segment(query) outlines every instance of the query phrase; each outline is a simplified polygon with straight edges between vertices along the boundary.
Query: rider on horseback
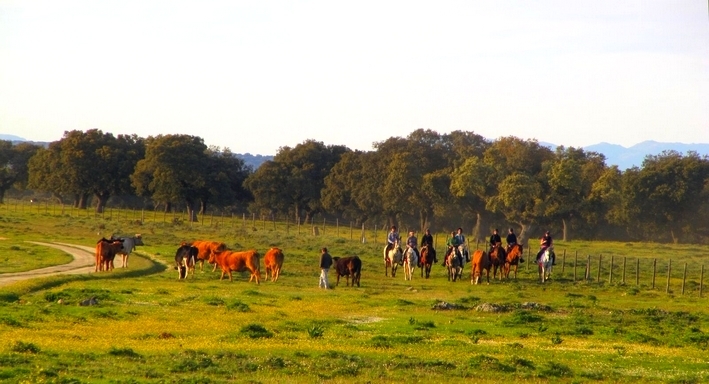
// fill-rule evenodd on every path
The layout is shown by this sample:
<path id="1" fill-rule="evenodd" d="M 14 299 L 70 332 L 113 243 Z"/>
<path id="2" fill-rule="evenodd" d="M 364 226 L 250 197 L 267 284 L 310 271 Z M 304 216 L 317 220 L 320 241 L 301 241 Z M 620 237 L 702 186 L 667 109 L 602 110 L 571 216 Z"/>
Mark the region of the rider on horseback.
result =
<path id="1" fill-rule="evenodd" d="M 419 258 L 419 254 L 417 248 L 417 239 L 414 235 L 414 231 L 412 230 L 413 231 L 409 231 L 409 237 L 408 237 L 406 242 L 407 250 L 409 249 L 407 248 L 411 248 L 414 253 L 415 254 L 417 259 Z"/>
<path id="2" fill-rule="evenodd" d="M 499 234 L 498 233 L 498 229 L 494 229 L 489 241 L 490 249 L 491 251 L 497 246 L 501 244 L 501 238 Z"/>
<path id="3" fill-rule="evenodd" d="M 470 261 L 470 256 L 465 246 L 466 242 L 466 240 L 462 230 L 463 229 L 459 227 L 457 230 L 456 237 L 458 238 L 459 248 L 459 253 L 464 256 L 465 256 L 466 261 Z"/>
<path id="4" fill-rule="evenodd" d="M 510 248 L 516 244 L 517 244 L 517 238 L 513 228 L 509 228 L 509 233 L 506 238 L 507 246 L 506 250 L 509 254 Z"/>
<path id="5" fill-rule="evenodd" d="M 433 237 L 431 234 L 430 229 L 426 229 L 425 233 L 422 237 L 421 243 L 421 247 L 427 246 L 430 251 L 433 251 L 430 253 L 433 257 L 433 263 L 437 263 L 437 260 L 433 243 L 434 242 Z"/>
<path id="6" fill-rule="evenodd" d="M 387 240 L 387 245 L 386 249 L 385 254 L 389 254 L 387 253 L 394 248 L 395 243 L 401 242 L 400 241 L 400 237 L 396 226 L 392 226 L 388 235 Z"/>
<path id="7" fill-rule="evenodd" d="M 550 231 L 546 231 L 544 236 L 540 239 L 540 250 L 537 255 L 535 261 L 538 263 L 541 256 L 545 251 L 553 246 L 553 241 L 550 235 Z M 555 256 L 554 252 L 550 248 L 550 256 L 552 260 L 552 265 L 555 265 Z"/>
<path id="8" fill-rule="evenodd" d="M 458 257 L 462 265 L 462 255 L 460 255 L 458 247 L 459 247 L 460 243 L 459 244 L 459 239 L 456 235 L 455 231 L 454 231 L 452 232 L 451 233 L 451 238 L 448 239 L 446 244 L 448 247 L 443 264 L 445 267 L 445 259 L 447 259 L 452 252 L 453 251 L 455 252 L 455 256 Z"/>

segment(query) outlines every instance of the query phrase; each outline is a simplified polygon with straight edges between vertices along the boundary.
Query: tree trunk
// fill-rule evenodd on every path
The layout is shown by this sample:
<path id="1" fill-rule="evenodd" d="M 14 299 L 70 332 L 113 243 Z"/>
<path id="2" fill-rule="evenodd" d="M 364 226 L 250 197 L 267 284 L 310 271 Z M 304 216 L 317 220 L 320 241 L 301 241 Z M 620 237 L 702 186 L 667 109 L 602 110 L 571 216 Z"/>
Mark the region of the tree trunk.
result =
<path id="1" fill-rule="evenodd" d="M 518 243 L 523 245 L 526 248 L 530 246 L 529 241 L 529 239 L 532 237 L 528 235 L 533 231 L 534 227 L 535 226 L 531 224 L 517 223 L 521 226 L 520 235 L 519 233 L 518 239 Z"/>
<path id="2" fill-rule="evenodd" d="M 79 196 L 78 204 L 77 208 L 82 209 L 86 209 L 87 207 L 89 196 L 89 194 L 88 193 L 84 193 Z"/>
<path id="3" fill-rule="evenodd" d="M 389 214 L 388 217 L 388 228 L 391 228 L 391 226 L 395 226 L 400 230 L 395 214 Z"/>
<path id="4" fill-rule="evenodd" d="M 199 212 L 201 215 L 205 215 L 207 211 L 207 202 L 203 200 L 200 200 L 200 210 Z"/>
<path id="5" fill-rule="evenodd" d="M 188 220 L 191 222 L 198 222 L 196 207 L 197 204 L 193 202 L 188 201 L 187 200 L 186 205 L 188 216 Z"/>
<path id="6" fill-rule="evenodd" d="M 97 199 L 97 204 L 95 212 L 100 213 L 104 212 L 105 207 L 110 196 L 110 193 L 106 192 L 101 192 L 103 193 L 95 193 L 95 195 Z"/>
<path id="7" fill-rule="evenodd" d="M 421 210 L 420 212 L 419 210 L 420 233 L 424 232 L 427 226 L 428 222 L 428 212 Z"/>
<path id="8" fill-rule="evenodd" d="M 482 216 L 480 212 L 475 213 L 476 217 L 476 221 L 471 233 L 473 238 L 477 240 L 482 241 L 484 238 L 481 231 L 482 225 Z"/>
<path id="9" fill-rule="evenodd" d="M 675 231 L 671 229 L 670 232 L 673 244 L 678 244 L 679 238 L 675 236 L 674 232 Z"/>
<path id="10" fill-rule="evenodd" d="M 164 205 L 164 212 L 166 213 L 171 212 L 172 208 L 172 206 L 171 202 L 165 202 Z"/>
<path id="11" fill-rule="evenodd" d="M 0 204 L 4 204 L 4 197 L 6 190 L 4 189 L 0 189 Z"/>
<path id="12" fill-rule="evenodd" d="M 568 227 L 566 219 L 564 219 L 562 218 L 563 231 L 562 240 L 565 242 L 569 241 L 568 240 Z"/>

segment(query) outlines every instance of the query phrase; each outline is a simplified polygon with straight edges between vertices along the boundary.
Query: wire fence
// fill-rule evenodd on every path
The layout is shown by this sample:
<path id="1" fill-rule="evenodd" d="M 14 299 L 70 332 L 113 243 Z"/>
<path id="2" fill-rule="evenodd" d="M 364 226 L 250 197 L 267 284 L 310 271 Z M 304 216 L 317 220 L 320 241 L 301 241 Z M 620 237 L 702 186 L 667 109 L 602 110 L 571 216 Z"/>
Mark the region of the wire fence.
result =
<path id="1" fill-rule="evenodd" d="M 356 225 L 351 221 L 342 223 L 339 219 L 331 220 L 324 219 L 320 220 L 311 219 L 308 223 L 286 219 L 277 220 L 275 216 L 257 215 L 253 213 L 234 214 L 221 211 L 213 211 L 198 215 L 196 221 L 190 221 L 187 212 L 166 211 L 139 209 L 126 209 L 107 207 L 99 214 L 93 209 L 79 209 L 71 205 L 6 199 L 5 203 L 0 206 L 0 212 L 30 213 L 43 215 L 110 220 L 126 220 L 139 224 L 159 223 L 192 227 L 207 227 L 230 228 L 241 230 L 270 230 L 281 233 L 315 237 L 326 236 L 364 243 L 385 244 L 389 230 L 385 225 Z M 668 259 L 629 257 L 623 255 L 601 254 L 595 255 L 579 253 L 577 250 L 557 249 L 557 257 L 553 272 L 554 279 L 561 281 L 582 282 L 589 284 L 617 284 L 654 289 L 660 289 L 664 285 L 665 293 L 695 294 L 703 298 L 704 264 L 698 263 L 679 262 Z M 521 269 L 526 275 L 536 274 L 537 265 L 531 262 L 536 255 L 532 253 L 531 247 L 526 247 L 527 261 Z M 434 234 L 434 247 L 438 252 L 445 251 L 445 235 Z M 482 249 L 478 240 L 475 245 L 475 249 Z"/>

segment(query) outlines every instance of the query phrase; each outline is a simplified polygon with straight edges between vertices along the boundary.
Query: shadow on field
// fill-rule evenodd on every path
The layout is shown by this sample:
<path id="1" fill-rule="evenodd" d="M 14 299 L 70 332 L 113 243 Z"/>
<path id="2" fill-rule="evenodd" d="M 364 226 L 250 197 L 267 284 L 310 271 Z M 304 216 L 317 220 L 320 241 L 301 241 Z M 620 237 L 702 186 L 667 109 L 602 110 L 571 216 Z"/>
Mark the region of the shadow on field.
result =
<path id="1" fill-rule="evenodd" d="M 0 302 L 15 302 L 20 300 L 20 296 L 60 286 L 71 282 L 129 278 L 140 277 L 163 272 L 167 269 L 167 265 L 141 253 L 137 252 L 131 254 L 144 259 L 148 263 L 148 267 L 131 270 L 125 270 L 115 269 L 111 272 L 105 272 L 75 275 L 58 275 L 44 278 L 40 277 L 18 282 L 8 287 L 4 287 L 0 289 Z"/>

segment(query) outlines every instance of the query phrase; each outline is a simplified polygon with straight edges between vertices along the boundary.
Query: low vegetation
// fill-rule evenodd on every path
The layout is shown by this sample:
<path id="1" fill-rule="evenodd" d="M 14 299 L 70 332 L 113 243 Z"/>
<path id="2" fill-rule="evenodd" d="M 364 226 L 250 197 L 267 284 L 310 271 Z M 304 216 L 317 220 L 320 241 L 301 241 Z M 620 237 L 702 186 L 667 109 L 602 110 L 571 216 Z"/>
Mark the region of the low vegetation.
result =
<path id="1" fill-rule="evenodd" d="M 180 382 L 220 383 L 233 382 L 502 382 L 707 382 L 709 373 L 706 357 L 709 346 L 709 317 L 707 293 L 699 298 L 699 272 L 688 276 L 682 295 L 682 267 L 671 276 L 669 294 L 666 288 L 666 269 L 657 268 L 656 288 L 651 287 L 651 261 L 656 258 L 658 266 L 690 264 L 693 272 L 709 260 L 707 246 L 660 246 L 651 243 L 559 242 L 557 252 L 567 251 L 563 274 L 561 257 L 549 283 L 538 284 L 535 270 L 523 263 L 516 280 L 473 286 L 467 281 L 448 283 L 442 266 L 434 266 L 431 280 L 421 279 L 418 270 L 412 281 L 384 276 L 380 244 L 358 242 L 326 233 L 247 230 L 238 227 L 159 223 L 137 224 L 133 221 L 18 213 L 0 246 L 27 248 L 33 240 L 45 239 L 90 246 L 95 243 L 97 225 L 124 233 L 143 233 L 146 246 L 139 247 L 129 270 L 42 278 L 0 286 L 0 379 L 4 382 L 136 382 L 147 383 Z M 269 246 L 281 246 L 286 256 L 279 282 L 248 283 L 248 273 L 234 275 L 234 282 L 219 281 L 219 273 L 208 269 L 182 281 L 170 266 L 180 240 L 215 239 L 239 249 L 256 248 L 263 254 Z M 318 289 L 318 249 L 326 245 L 334 256 L 357 254 L 363 261 L 361 288 L 338 286 L 331 290 Z M 611 284 L 609 264 L 604 264 L 600 283 L 596 273 L 599 255 L 641 259 L 642 280 L 635 286 L 634 268 L 627 268 L 624 282 L 620 268 Z M 580 255 L 593 254 L 592 279 L 573 278 L 573 257 L 578 249 Z M 79 306 L 81 300 L 96 297 L 97 305 Z M 52 249 L 32 248 L 41 259 Z M 33 231 L 23 230 L 32 221 Z M 440 306 L 441 301 L 456 306 Z"/>

